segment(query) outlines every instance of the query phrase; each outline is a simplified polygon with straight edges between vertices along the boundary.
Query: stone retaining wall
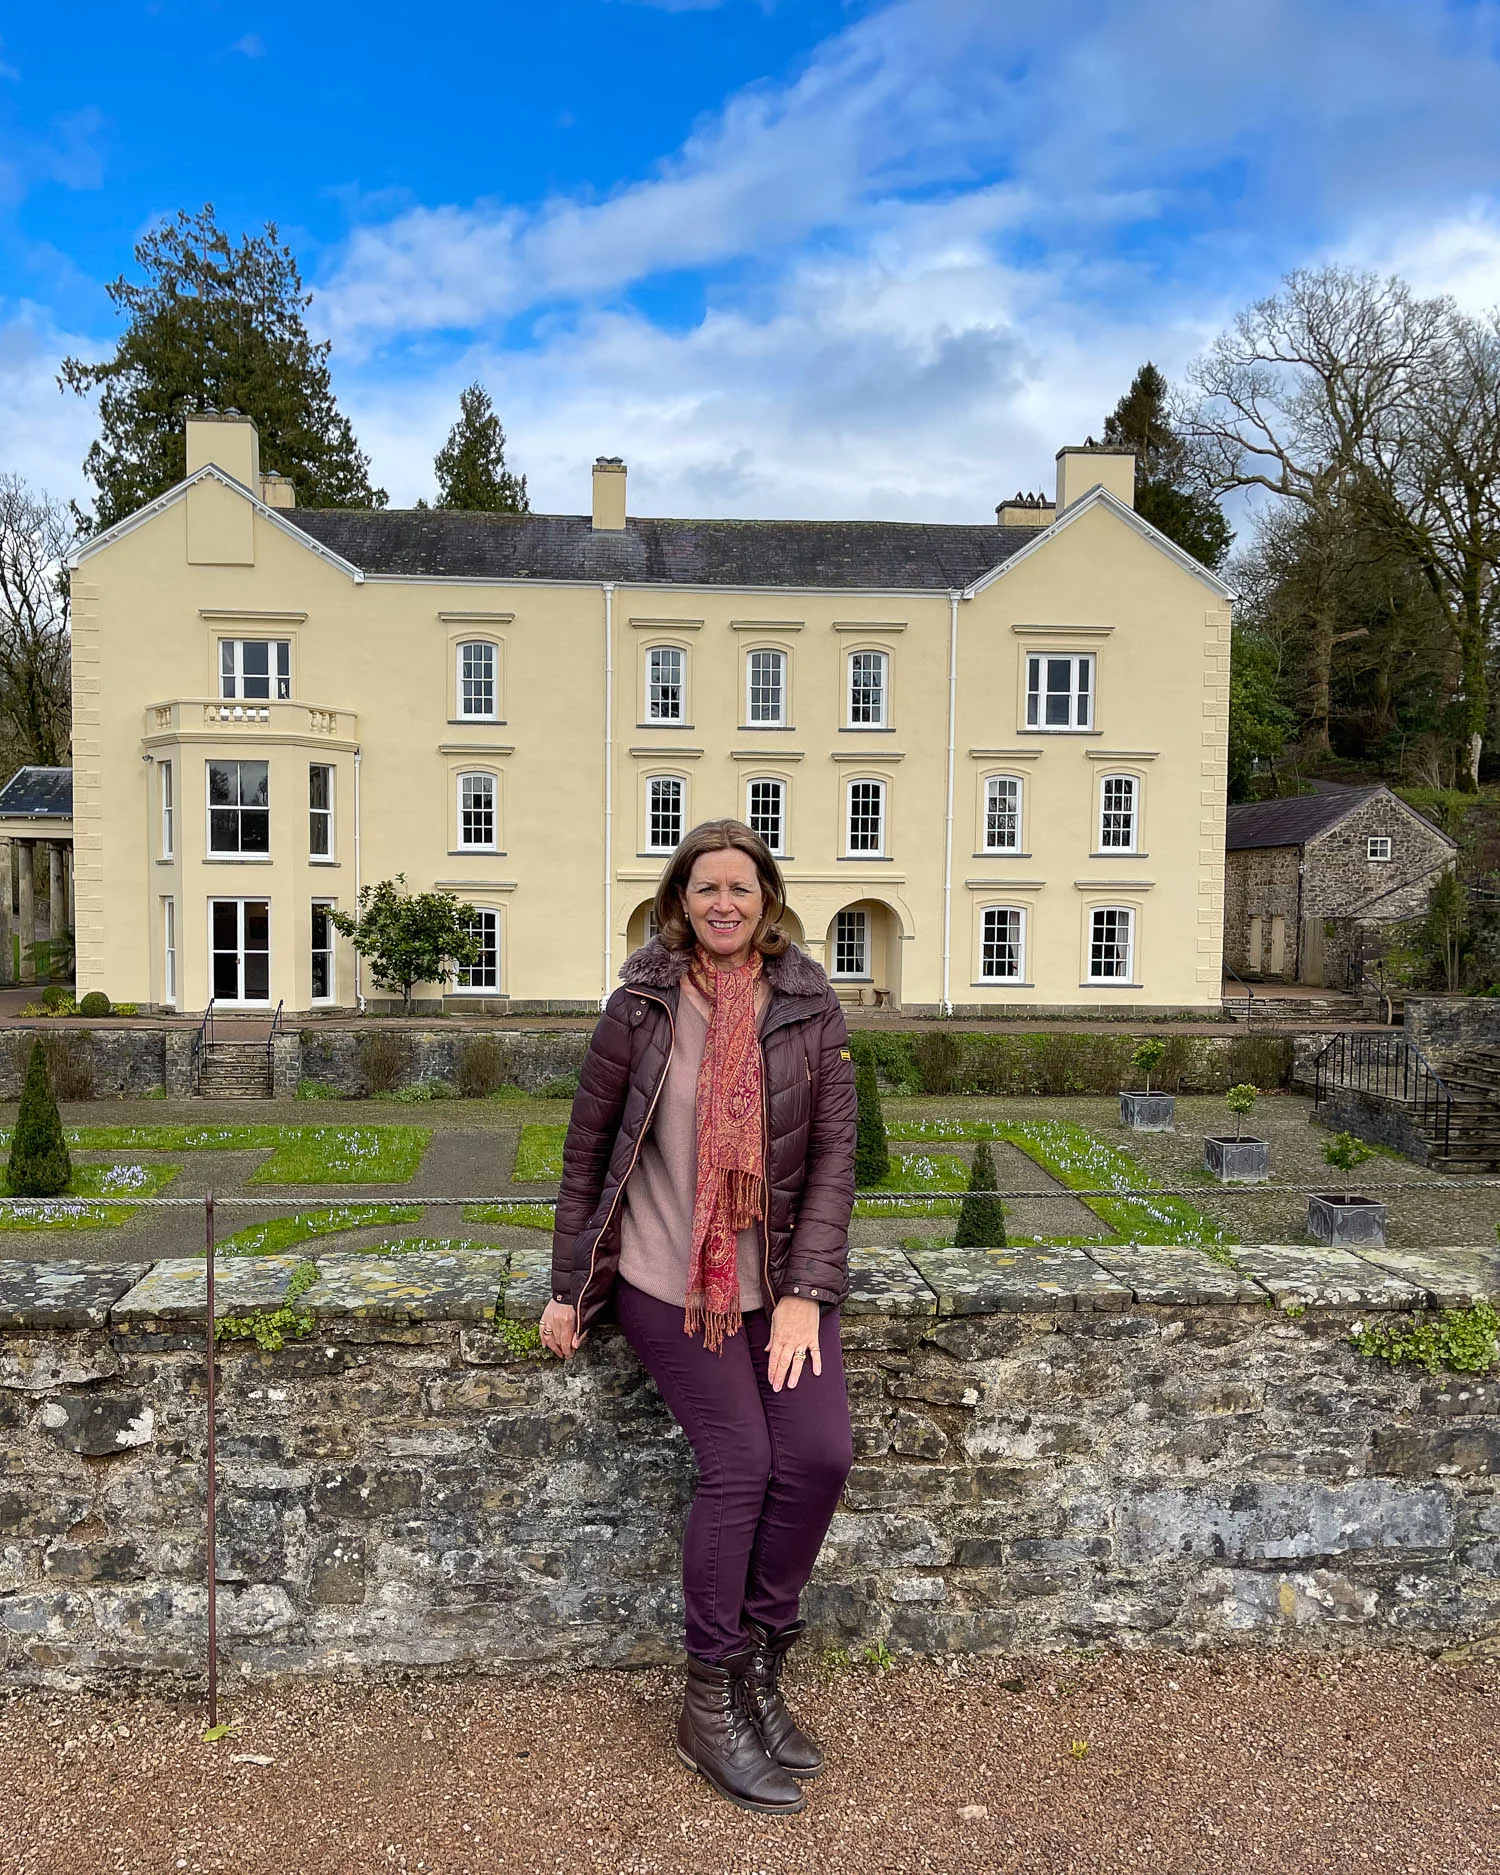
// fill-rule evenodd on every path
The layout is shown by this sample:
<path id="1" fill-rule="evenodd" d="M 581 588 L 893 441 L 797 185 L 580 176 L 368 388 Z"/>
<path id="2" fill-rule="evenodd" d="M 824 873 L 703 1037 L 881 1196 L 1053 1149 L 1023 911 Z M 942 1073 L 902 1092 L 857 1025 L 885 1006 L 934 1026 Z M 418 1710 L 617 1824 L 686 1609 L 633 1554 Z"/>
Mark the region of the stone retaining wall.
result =
<path id="1" fill-rule="evenodd" d="M 1404 1007 L 1405 1036 L 1439 1066 L 1477 1049 L 1500 1049 L 1500 998 L 1444 996 L 1407 996 Z"/>
<path id="2" fill-rule="evenodd" d="M 1500 1385 L 1391 1369 L 1358 1355 L 1347 1341 L 1355 1317 L 1500 1293 L 1500 1260 L 1493 1251 L 1335 1253 L 1263 1246 L 1238 1250 L 1234 1269 L 1185 1250 L 857 1252 L 844 1330 L 858 1457 L 806 1603 L 819 1643 L 942 1652 L 1100 1642 L 1190 1647 L 1213 1642 L 1442 1643 L 1500 1623 Z M 528 1346 L 547 1289 L 541 1240 L 524 1263 L 503 1251 L 319 1256 L 309 1333 L 268 1354 L 241 1340 L 220 1344 L 218 1567 L 221 1654 L 226 1677 L 640 1663 L 672 1655 L 679 1631 L 678 1542 L 692 1474 L 686 1445 L 618 1334 L 602 1329 L 566 1371 Z M 8 1685 L 200 1685 L 205 1641 L 203 1268 L 200 1261 L 132 1267 L 0 1262 L 0 1674 Z M 299 1261 L 292 1254 L 220 1264 L 221 1314 L 275 1306 Z"/>

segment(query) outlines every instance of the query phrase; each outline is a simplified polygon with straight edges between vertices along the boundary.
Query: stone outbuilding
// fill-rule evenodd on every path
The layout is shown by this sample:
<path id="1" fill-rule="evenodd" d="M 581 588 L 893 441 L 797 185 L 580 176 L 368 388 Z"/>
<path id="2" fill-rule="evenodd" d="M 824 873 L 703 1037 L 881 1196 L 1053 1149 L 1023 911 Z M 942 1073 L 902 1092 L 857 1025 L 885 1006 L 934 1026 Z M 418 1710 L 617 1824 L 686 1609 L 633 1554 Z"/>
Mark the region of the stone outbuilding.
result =
<path id="1" fill-rule="evenodd" d="M 1435 877 L 1455 863 L 1456 843 L 1385 786 L 1333 789 L 1309 795 L 1231 806 L 1227 809 L 1224 950 L 1226 968 L 1246 980 L 1294 982 L 1345 989 L 1358 988 L 1365 957 L 1378 948 L 1379 928 L 1421 913 Z"/>

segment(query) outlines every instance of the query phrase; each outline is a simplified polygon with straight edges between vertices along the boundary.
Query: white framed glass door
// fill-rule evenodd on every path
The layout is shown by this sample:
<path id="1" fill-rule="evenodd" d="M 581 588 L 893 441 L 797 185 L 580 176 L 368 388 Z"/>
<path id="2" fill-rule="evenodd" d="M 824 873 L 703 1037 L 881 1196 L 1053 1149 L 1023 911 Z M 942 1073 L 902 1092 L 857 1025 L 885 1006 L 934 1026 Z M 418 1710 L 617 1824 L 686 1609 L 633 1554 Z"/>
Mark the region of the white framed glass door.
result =
<path id="1" fill-rule="evenodd" d="M 269 901 L 262 899 L 210 899 L 209 904 L 211 956 L 210 961 L 211 993 L 216 1001 L 232 1003 L 269 1003 L 270 997 L 269 942 Z"/>

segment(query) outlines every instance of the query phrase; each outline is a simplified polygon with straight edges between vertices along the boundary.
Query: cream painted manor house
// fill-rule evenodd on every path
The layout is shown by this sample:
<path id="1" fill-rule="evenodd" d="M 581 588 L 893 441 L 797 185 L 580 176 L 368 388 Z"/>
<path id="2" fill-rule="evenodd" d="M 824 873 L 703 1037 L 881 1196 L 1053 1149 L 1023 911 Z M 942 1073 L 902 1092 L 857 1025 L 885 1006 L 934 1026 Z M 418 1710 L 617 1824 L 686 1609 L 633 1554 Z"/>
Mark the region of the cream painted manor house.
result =
<path id="1" fill-rule="evenodd" d="M 181 1009 L 349 1006 L 376 992 L 326 912 L 354 907 L 360 885 L 404 873 L 411 889 L 448 888 L 476 906 L 484 954 L 456 983 L 429 988 L 455 1006 L 593 1010 L 627 954 L 648 935 L 650 899 L 664 858 L 687 828 L 709 816 L 745 817 L 783 859 L 796 933 L 851 999 L 917 1012 L 1220 1006 L 1230 593 L 1132 512 L 1133 458 L 1093 448 L 1059 452 L 1057 506 L 1016 498 L 988 525 L 654 520 L 628 516 L 624 465 L 596 462 L 591 516 L 297 510 L 289 483 L 260 473 L 255 426 L 232 413 L 188 420 L 186 480 L 78 552 L 73 589 L 76 911 L 79 989 Z"/>

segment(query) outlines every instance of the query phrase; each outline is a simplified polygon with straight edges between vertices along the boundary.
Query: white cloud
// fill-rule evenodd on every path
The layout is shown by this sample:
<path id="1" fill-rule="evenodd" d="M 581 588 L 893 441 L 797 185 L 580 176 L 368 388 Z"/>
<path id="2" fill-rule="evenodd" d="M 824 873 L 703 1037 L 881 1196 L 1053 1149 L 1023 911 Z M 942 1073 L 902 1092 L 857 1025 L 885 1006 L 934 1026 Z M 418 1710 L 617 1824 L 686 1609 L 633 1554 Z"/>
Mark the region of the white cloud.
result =
<path id="1" fill-rule="evenodd" d="M 1365 225 L 1340 246 L 1336 258 L 1344 263 L 1401 275 L 1423 294 L 1449 293 L 1470 312 L 1483 313 L 1500 306 L 1500 206 L 1493 200 L 1479 199 L 1436 221 L 1402 222 L 1392 227 Z"/>
<path id="2" fill-rule="evenodd" d="M 96 426 L 90 403 L 58 388 L 57 374 L 62 358 L 72 352 L 92 355 L 93 341 L 57 330 L 42 307 L 23 302 L 9 318 L 0 317 L 0 472 L 17 473 L 59 498 L 88 499 L 81 466 Z"/>

